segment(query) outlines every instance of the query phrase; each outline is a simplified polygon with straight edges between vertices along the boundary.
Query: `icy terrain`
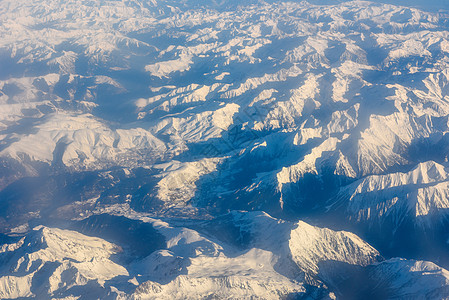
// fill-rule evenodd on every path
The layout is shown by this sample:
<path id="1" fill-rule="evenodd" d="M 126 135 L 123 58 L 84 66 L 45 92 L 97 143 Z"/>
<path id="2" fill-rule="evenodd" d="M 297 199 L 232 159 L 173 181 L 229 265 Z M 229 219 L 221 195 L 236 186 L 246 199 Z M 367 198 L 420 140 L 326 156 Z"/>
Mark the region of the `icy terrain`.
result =
<path id="1" fill-rule="evenodd" d="M 449 298 L 449 167 L 449 8 L 432 1 L 428 10 L 367 1 L 257 1 L 128 0 L 112 1 L 62 0 L 1 0 L 0 9 L 0 245 L 0 297 L 139 299 L 258 298 L 328 299 L 391 298 L 435 299 Z"/>

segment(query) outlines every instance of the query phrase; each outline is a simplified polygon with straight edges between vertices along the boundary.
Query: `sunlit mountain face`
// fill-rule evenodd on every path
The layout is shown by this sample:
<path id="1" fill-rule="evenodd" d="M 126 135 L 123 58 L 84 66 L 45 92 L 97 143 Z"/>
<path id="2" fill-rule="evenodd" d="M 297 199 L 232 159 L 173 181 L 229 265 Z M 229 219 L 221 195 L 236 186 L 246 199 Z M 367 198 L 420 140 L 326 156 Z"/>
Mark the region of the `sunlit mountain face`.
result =
<path id="1" fill-rule="evenodd" d="M 449 298 L 449 24 L 448 1 L 368 1 L 144 0 L 1 0 L 0 11 L 0 299 L 444 299 Z"/>

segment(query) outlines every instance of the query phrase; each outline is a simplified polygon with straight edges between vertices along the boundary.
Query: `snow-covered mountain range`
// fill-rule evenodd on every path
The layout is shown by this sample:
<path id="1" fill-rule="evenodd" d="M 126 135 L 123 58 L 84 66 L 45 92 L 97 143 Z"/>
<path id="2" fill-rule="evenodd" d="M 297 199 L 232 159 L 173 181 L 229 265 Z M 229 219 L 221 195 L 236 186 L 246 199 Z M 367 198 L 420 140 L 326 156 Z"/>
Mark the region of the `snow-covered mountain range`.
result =
<path id="1" fill-rule="evenodd" d="M 303 222 L 293 223 L 275 219 L 264 213 L 234 212 L 211 221 L 195 223 L 196 230 L 172 225 L 163 221 L 146 217 L 130 222 L 142 222 L 148 225 L 146 237 L 151 239 L 136 242 L 150 244 L 157 249 L 147 256 L 134 257 L 131 263 L 124 253 L 128 250 L 98 238 L 86 236 L 75 231 L 37 226 L 17 242 L 4 245 L 0 257 L 3 267 L 0 288 L 1 298 L 30 297 L 89 297 L 130 299 L 194 299 L 211 297 L 227 299 L 259 298 L 270 299 L 289 297 L 315 297 L 321 299 L 335 299 L 336 293 L 345 297 L 360 296 L 367 292 L 373 295 L 386 295 L 390 297 L 447 297 L 449 272 L 429 262 L 399 259 L 384 260 L 375 249 L 352 233 L 315 227 Z M 103 222 L 108 219 L 120 226 L 127 226 L 123 217 L 110 218 L 99 215 Z M 356 288 L 349 282 L 359 280 L 361 275 L 368 283 Z M 79 227 L 88 230 L 84 225 L 96 222 L 92 220 Z M 424 285 L 422 289 L 414 285 Z"/>
<path id="2" fill-rule="evenodd" d="M 269 1 L 75 0 L 3 0 L 0 4 L 0 205 L 0 299 L 25 297 L 79 299 L 256 298 L 330 299 L 389 298 L 438 299 L 449 298 L 449 210 L 449 7 L 433 2 L 428 12 L 418 8 L 363 1 Z"/>

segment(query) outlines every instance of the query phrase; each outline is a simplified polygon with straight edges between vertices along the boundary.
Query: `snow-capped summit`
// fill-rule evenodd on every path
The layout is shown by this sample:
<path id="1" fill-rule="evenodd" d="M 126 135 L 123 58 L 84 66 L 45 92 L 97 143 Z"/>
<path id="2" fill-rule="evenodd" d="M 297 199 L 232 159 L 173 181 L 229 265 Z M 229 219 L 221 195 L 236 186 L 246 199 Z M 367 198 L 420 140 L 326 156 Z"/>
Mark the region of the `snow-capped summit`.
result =
<path id="1" fill-rule="evenodd" d="M 397 226 L 404 220 L 404 216 L 416 218 L 416 222 L 425 225 L 431 225 L 425 220 L 434 216 L 442 215 L 446 215 L 446 211 L 449 207 L 449 196 L 447 192 L 448 177 L 449 167 L 430 161 L 416 165 L 414 169 L 409 172 L 404 173 L 400 172 L 383 175 L 378 175 L 368 176 L 342 189 L 337 201 L 338 205 L 347 206 L 347 211 L 349 218 L 362 222 L 370 222 L 374 223 L 384 222 L 388 219 L 394 219 Z"/>
<path id="2" fill-rule="evenodd" d="M 0 280 L 0 296 L 5 299 L 24 297 L 47 297 L 53 295 L 63 294 L 72 289 L 76 290 L 76 287 L 83 286 L 92 288 L 92 296 L 96 293 L 103 294 L 102 290 L 106 281 L 119 276 L 128 276 L 127 270 L 111 260 L 111 256 L 121 251 L 120 247 L 98 238 L 85 236 L 77 232 L 45 227 L 36 227 L 25 237 L 16 243 L 3 246 L 0 255 L 2 263 L 2 276 Z"/>

